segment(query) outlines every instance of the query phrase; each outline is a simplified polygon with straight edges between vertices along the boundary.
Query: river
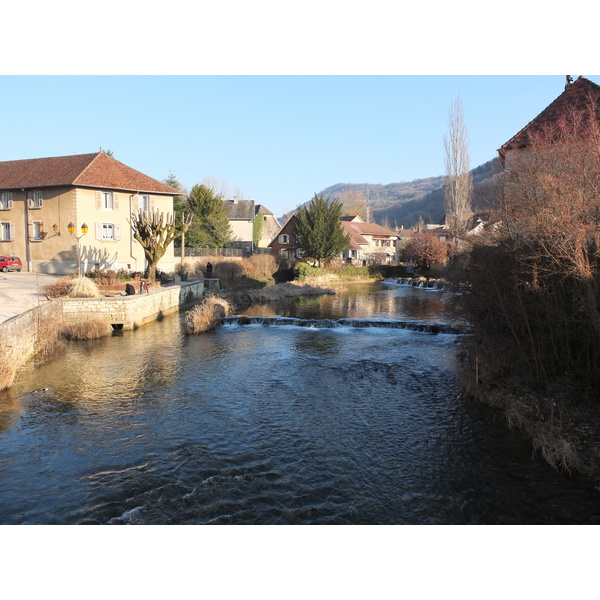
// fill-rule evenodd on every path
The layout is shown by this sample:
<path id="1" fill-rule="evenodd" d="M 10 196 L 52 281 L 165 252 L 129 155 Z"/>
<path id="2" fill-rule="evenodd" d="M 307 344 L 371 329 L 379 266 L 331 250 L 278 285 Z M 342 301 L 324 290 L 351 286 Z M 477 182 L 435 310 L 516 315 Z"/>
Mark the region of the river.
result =
<path id="1" fill-rule="evenodd" d="M 383 322 L 448 323 L 445 292 L 381 284 L 348 286 L 334 295 L 247 309 L 247 315 L 331 321 L 324 327 L 286 323 L 276 325 L 230 323 L 202 336 L 182 336 L 177 314 L 134 331 L 92 342 L 71 342 L 49 358 L 26 366 L 13 389 L 0 395 L 0 524 L 479 524 L 596 523 L 600 518 L 598 492 L 580 479 L 557 473 L 536 456 L 520 433 L 508 430 L 498 412 L 463 397 L 456 376 L 456 352 L 462 336 L 384 326 Z M 362 321 L 361 327 L 334 326 L 339 318 Z M 369 328 L 369 318 L 380 323 Z"/>

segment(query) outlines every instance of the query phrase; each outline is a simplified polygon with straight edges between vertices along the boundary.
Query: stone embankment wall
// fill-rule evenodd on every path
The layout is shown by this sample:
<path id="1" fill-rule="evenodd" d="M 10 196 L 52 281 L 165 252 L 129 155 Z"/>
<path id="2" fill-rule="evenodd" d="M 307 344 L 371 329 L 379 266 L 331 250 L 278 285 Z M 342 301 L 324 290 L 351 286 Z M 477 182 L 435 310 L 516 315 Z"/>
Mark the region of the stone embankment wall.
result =
<path id="1" fill-rule="evenodd" d="M 202 297 L 205 291 L 205 281 L 175 284 L 150 293 L 125 296 L 94 298 L 60 298 L 65 325 L 73 325 L 83 320 L 101 317 L 105 319 L 112 325 L 121 327 L 125 330 L 131 330 L 175 312 L 186 306 L 190 306 Z"/>
<path id="2" fill-rule="evenodd" d="M 49 323 L 59 327 L 61 323 L 68 325 L 102 316 L 107 319 L 110 324 L 131 330 L 196 303 L 207 292 L 218 292 L 220 280 L 216 279 L 174 284 L 148 294 L 137 294 L 133 296 L 71 299 L 61 298 L 31 309 L 0 324 L 0 350 L 9 351 L 14 358 L 23 363 L 39 352 L 44 346 L 44 333 Z"/>
<path id="3" fill-rule="evenodd" d="M 54 324 L 62 322 L 62 307 L 59 302 L 50 302 L 33 308 L 0 324 L 0 351 L 7 352 L 11 359 L 20 363 L 25 362 L 40 351 L 45 345 L 47 333 L 47 327 L 50 322 Z"/>

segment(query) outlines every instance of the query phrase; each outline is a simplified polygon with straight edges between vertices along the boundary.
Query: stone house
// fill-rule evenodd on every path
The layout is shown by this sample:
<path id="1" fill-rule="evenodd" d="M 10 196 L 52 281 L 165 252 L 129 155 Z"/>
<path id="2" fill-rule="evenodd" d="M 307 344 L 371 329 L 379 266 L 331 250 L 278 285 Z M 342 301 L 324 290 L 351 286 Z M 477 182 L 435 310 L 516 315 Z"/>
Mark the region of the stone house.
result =
<path id="1" fill-rule="evenodd" d="M 302 261 L 302 252 L 298 244 L 296 232 L 296 216 L 292 215 L 284 225 L 280 229 L 278 233 L 269 245 L 272 251 L 272 255 L 277 259 L 281 260 L 285 260 L 291 263 Z"/>
<path id="2" fill-rule="evenodd" d="M 255 210 L 256 216 L 262 215 L 263 219 L 263 223 L 261 235 L 257 245 L 260 248 L 268 248 L 270 244 L 278 234 L 281 227 L 274 214 L 263 205 L 258 203 Z"/>
<path id="3" fill-rule="evenodd" d="M 159 210 L 164 213 L 173 213 L 173 197 L 181 192 L 122 163 L 101 151 L 97 153 L 0 162 L 0 254 L 15 255 L 22 259 L 24 271 L 54 274 L 76 273 L 79 261 L 84 272 L 97 267 L 103 269 L 143 271 L 145 267 L 145 257 L 141 245 L 134 239 L 130 224 L 131 213 L 140 210 Z M 171 272 L 175 269 L 172 244 L 158 266 L 162 271 Z M 67 231 L 70 223 L 76 227 L 73 236 Z M 87 233 L 81 230 L 86 225 Z M 79 242 L 74 236 L 81 236 Z"/>
<path id="4" fill-rule="evenodd" d="M 503 167 L 513 158 L 517 156 L 523 156 L 523 150 L 527 150 L 531 145 L 532 136 L 542 132 L 544 128 L 557 123 L 561 117 L 567 117 L 576 112 L 587 113 L 591 102 L 594 106 L 596 120 L 600 118 L 600 86 L 580 75 L 574 82 L 570 76 L 566 76 L 566 83 L 564 91 L 549 105 L 539 114 L 501 147 L 498 152 Z"/>

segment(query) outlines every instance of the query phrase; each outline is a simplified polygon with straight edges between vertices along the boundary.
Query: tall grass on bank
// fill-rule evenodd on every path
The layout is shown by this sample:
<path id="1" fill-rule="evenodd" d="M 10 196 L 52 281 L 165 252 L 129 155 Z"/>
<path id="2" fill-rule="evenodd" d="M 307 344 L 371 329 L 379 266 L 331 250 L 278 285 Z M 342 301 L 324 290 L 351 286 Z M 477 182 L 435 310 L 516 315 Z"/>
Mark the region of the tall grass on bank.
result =
<path id="1" fill-rule="evenodd" d="M 186 313 L 181 323 L 183 332 L 187 335 L 200 334 L 212 330 L 222 323 L 224 317 L 229 316 L 232 312 L 232 305 L 226 300 L 217 296 L 208 296 L 205 300 Z"/>
<path id="2" fill-rule="evenodd" d="M 65 326 L 63 334 L 66 339 L 78 341 L 98 339 L 112 335 L 112 327 L 106 320 L 101 317 L 96 317 L 92 319 L 82 321 L 76 324 Z"/>
<path id="3" fill-rule="evenodd" d="M 0 391 L 8 389 L 13 385 L 20 362 L 14 354 L 13 348 L 3 343 L 0 346 Z"/>
<path id="4" fill-rule="evenodd" d="M 68 285 L 67 297 L 74 298 L 93 298 L 100 297 L 101 295 L 98 287 L 94 281 L 86 277 L 78 277 L 71 280 Z"/>

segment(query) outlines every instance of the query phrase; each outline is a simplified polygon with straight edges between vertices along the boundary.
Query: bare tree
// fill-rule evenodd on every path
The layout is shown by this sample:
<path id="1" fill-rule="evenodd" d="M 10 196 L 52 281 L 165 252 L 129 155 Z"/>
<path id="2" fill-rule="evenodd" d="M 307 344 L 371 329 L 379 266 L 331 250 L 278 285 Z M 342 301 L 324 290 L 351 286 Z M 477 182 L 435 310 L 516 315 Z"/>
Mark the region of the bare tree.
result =
<path id="1" fill-rule="evenodd" d="M 181 233 L 176 230 L 173 216 L 168 213 L 165 218 L 164 213 L 157 211 L 140 211 L 137 213 L 132 213 L 131 225 L 134 237 L 140 244 L 143 248 L 147 262 L 145 277 L 153 281 L 156 279 L 156 268 L 158 263 L 165 253 L 168 247 Z M 191 222 L 191 215 L 184 220 L 184 226 Z"/>
<path id="2" fill-rule="evenodd" d="M 368 222 L 368 201 L 363 192 L 354 190 L 344 190 L 337 195 L 337 200 L 342 206 L 342 216 L 354 216 L 358 215 L 363 221 Z"/>
<path id="3" fill-rule="evenodd" d="M 455 243 L 466 233 L 466 224 L 471 212 L 472 184 L 472 176 L 470 169 L 468 150 L 468 134 L 464 119 L 462 101 L 459 95 L 451 105 L 449 111 L 449 131 L 444 137 L 445 163 L 446 173 L 444 191 L 444 202 L 446 214 L 446 222 Z"/>

